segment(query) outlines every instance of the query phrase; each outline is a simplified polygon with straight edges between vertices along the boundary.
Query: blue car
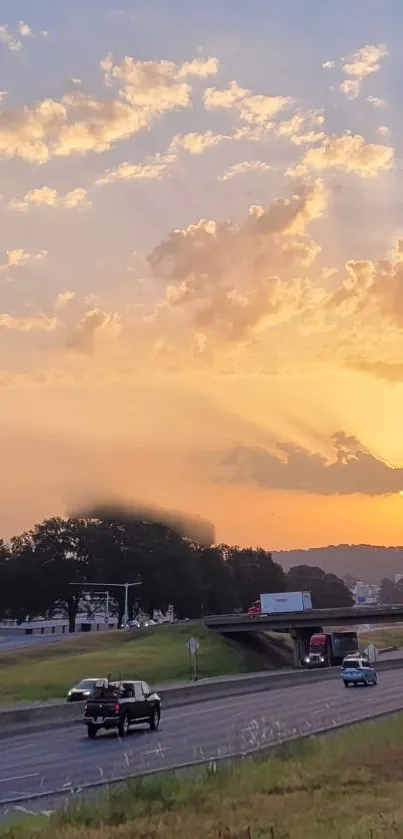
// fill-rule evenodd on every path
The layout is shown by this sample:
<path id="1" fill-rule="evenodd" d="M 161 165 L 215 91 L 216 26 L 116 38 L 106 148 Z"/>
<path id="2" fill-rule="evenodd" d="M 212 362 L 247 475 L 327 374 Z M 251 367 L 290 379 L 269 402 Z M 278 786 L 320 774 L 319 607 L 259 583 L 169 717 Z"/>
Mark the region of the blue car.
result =
<path id="1" fill-rule="evenodd" d="M 368 686 L 373 686 L 377 685 L 377 676 L 375 668 L 370 663 L 367 659 L 359 657 L 354 658 L 350 657 L 344 660 L 341 669 L 341 677 L 345 687 L 361 685 Z"/>

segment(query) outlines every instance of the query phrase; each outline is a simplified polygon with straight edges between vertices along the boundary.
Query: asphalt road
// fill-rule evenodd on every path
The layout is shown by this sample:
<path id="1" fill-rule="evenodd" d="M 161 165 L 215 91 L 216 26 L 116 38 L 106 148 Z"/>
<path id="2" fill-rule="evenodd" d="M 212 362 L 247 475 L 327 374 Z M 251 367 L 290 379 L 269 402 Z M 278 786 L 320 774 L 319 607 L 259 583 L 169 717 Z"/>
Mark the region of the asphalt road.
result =
<path id="1" fill-rule="evenodd" d="M 206 702 L 163 712 L 159 731 L 151 732 L 147 728 L 134 730 L 125 740 L 119 740 L 114 733 L 100 734 L 94 742 L 87 739 L 85 728 L 81 724 L 41 733 L 14 736 L 3 741 L 0 756 L 0 817 L 16 808 L 6 803 L 15 797 L 64 790 L 66 800 L 71 800 L 82 784 L 136 774 L 159 768 L 171 768 L 180 764 L 239 754 L 248 754 L 263 746 L 273 745 L 284 739 L 318 731 L 339 724 L 353 722 L 371 715 L 401 710 L 403 706 L 403 669 L 380 674 L 378 687 L 345 689 L 342 682 L 319 683 Z M 42 801 L 26 801 L 23 805 L 30 811 L 41 812 L 55 806 L 46 799 Z"/>

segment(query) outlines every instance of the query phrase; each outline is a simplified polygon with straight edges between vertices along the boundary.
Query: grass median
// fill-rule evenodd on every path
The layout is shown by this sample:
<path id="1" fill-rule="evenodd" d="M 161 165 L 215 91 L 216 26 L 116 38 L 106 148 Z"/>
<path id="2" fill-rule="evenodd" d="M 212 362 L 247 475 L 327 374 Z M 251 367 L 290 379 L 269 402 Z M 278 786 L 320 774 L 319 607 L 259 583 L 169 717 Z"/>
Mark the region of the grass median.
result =
<path id="1" fill-rule="evenodd" d="M 198 638 L 200 644 L 199 657 L 199 678 L 248 672 L 256 668 L 256 659 L 233 647 L 223 639 L 201 625 L 191 626 L 156 627 L 141 631 L 136 630 L 131 632 L 114 631 L 76 637 L 53 645 L 40 645 L 0 653 L 1 682 L 0 705 L 9 706 L 17 701 L 35 701 L 65 697 L 67 690 L 82 678 L 104 677 L 109 673 L 115 678 L 141 678 L 153 684 L 189 680 L 189 657 L 186 643 L 191 636 Z"/>
<path id="2" fill-rule="evenodd" d="M 97 839 L 203 839 L 336 839 L 392 839 L 403 836 L 403 714 L 378 723 L 369 723 L 351 728 L 327 738 L 313 738 L 282 749 L 274 757 L 224 766 L 211 766 L 184 774 L 168 774 L 131 782 L 124 788 L 48 818 L 28 821 L 9 829 L 0 829 L 0 839 Z"/>

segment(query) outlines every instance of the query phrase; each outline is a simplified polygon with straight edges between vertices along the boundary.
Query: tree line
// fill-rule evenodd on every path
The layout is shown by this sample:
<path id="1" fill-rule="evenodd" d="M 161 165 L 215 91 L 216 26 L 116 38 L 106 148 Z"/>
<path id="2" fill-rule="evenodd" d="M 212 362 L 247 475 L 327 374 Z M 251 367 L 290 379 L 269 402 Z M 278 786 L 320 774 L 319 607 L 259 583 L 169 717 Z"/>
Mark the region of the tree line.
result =
<path id="1" fill-rule="evenodd" d="M 39 616 L 51 617 L 61 611 L 68 616 L 70 632 L 74 632 L 78 607 L 89 583 L 98 585 L 91 588 L 91 592 L 105 590 L 107 584 L 141 581 L 141 586 L 129 589 L 129 616 L 133 617 L 137 607 L 150 614 L 155 609 L 165 610 L 172 603 L 178 617 L 198 618 L 204 615 L 246 611 L 262 592 L 311 590 L 314 609 L 350 605 L 353 598 L 341 579 L 318 568 L 298 566 L 285 573 L 269 552 L 261 548 L 244 548 L 222 544 L 200 544 L 185 536 L 180 530 L 161 522 L 108 516 L 104 519 L 99 517 L 77 518 L 49 518 L 8 542 L 0 541 L 0 619 L 15 619 L 21 622 Z M 124 589 L 110 589 L 116 602 L 119 622 L 124 615 Z"/>

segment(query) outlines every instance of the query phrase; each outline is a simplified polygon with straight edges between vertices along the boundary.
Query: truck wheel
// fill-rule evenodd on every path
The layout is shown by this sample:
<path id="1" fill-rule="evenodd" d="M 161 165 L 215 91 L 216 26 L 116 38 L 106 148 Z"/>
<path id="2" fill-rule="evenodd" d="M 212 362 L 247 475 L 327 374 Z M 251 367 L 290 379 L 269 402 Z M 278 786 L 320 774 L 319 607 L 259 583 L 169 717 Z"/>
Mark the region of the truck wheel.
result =
<path id="1" fill-rule="evenodd" d="M 97 726 L 91 724 L 87 726 L 87 732 L 88 738 L 93 739 L 96 737 L 98 730 Z"/>
<path id="2" fill-rule="evenodd" d="M 156 707 L 152 712 L 150 719 L 149 726 L 150 724 L 150 730 L 157 730 L 159 726 L 160 718 L 160 713 Z"/>
<path id="3" fill-rule="evenodd" d="M 349 687 L 349 683 L 348 682 L 344 680 L 344 687 L 347 688 Z"/>
<path id="4" fill-rule="evenodd" d="M 130 727 L 130 719 L 128 713 L 125 713 L 119 723 L 118 729 L 118 733 L 121 738 L 125 737 L 128 735 Z"/>

